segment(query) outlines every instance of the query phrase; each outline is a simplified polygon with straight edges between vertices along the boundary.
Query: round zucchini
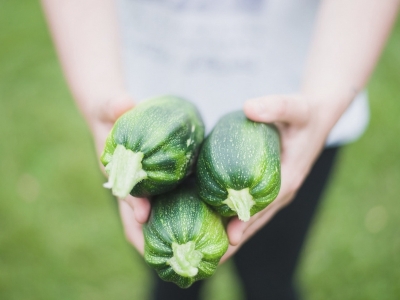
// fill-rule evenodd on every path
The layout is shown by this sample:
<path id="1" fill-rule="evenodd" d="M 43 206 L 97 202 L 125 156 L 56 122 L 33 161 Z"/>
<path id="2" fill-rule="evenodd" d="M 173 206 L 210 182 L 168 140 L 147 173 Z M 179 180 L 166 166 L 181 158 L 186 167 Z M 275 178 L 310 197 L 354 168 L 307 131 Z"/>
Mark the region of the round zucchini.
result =
<path id="1" fill-rule="evenodd" d="M 145 241 L 145 249 L 144 256 L 145 260 L 158 274 L 163 280 L 173 282 L 182 288 L 186 288 L 196 281 L 210 277 L 215 271 L 221 258 L 228 248 L 228 239 L 220 216 L 203 202 L 199 197 L 194 186 L 185 183 L 171 192 L 153 197 L 151 214 L 148 223 L 143 226 L 143 230 Z"/>
<path id="2" fill-rule="evenodd" d="M 104 186 L 111 189 L 113 194 L 118 197 L 124 198 L 129 194 L 139 197 L 146 197 L 162 193 L 172 189 L 190 173 L 200 145 L 204 138 L 204 124 L 195 106 L 189 102 L 180 98 L 172 96 L 162 96 L 144 101 L 120 117 L 116 122 L 107 139 L 101 160 L 109 177 L 108 181 Z"/>
<path id="3" fill-rule="evenodd" d="M 220 120 L 206 139 L 200 152 L 197 167 L 197 173 L 200 197 L 207 203 L 213 206 L 222 216 L 231 216 L 238 215 L 239 219 L 246 221 L 253 215 L 263 209 L 275 199 L 279 192 L 281 179 L 280 174 L 280 143 L 277 129 L 272 125 L 254 122 L 246 118 L 243 112 L 239 111 L 228 114 Z"/>

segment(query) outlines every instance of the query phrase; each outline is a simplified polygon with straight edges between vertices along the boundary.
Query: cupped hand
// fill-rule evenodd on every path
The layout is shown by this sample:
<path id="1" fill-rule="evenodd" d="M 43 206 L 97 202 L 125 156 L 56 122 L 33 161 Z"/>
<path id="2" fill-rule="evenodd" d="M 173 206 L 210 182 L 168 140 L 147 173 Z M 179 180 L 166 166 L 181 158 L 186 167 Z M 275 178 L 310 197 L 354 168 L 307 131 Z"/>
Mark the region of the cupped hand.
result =
<path id="1" fill-rule="evenodd" d="M 97 103 L 94 110 L 89 113 L 89 125 L 93 133 L 98 156 L 100 157 L 104 147 L 106 139 L 117 119 L 124 113 L 134 107 L 134 103 L 131 97 L 123 93 L 122 95 L 111 100 L 105 101 L 102 103 Z M 148 199 L 144 198 L 136 198 L 129 195 L 124 199 L 118 199 L 119 209 L 126 238 L 142 255 L 144 251 L 144 241 L 142 229 L 142 225 L 146 222 L 150 213 L 150 204 Z M 100 164 L 101 168 L 104 174 L 104 167 Z"/>
<path id="2" fill-rule="evenodd" d="M 278 196 L 268 207 L 251 217 L 249 221 L 243 222 L 236 217 L 232 218 L 228 224 L 227 229 L 230 245 L 228 250 L 220 262 L 223 262 L 239 249 L 241 245 L 262 227 L 281 209 L 289 204 L 302 184 L 323 147 L 326 139 L 337 118 L 330 114 L 328 101 L 302 95 L 274 95 L 246 101 L 244 111 L 247 117 L 255 122 L 273 123 L 277 126 L 280 133 L 281 143 L 281 188 Z"/>
<path id="3" fill-rule="evenodd" d="M 282 208 L 289 204 L 304 180 L 322 149 L 328 134 L 338 118 L 330 114 L 328 102 L 318 99 L 301 95 L 275 95 L 249 100 L 245 103 L 244 110 L 247 117 L 257 122 L 274 123 L 279 129 L 281 140 L 281 169 L 282 181 L 279 195 L 267 208 L 253 216 L 248 222 L 242 222 L 236 217 L 231 219 L 228 224 L 227 229 L 230 245 L 228 250 L 221 260 L 223 262 L 235 253 L 241 245 L 263 226 Z M 144 242 L 142 226 L 148 219 L 150 212 L 150 203 L 148 199 L 129 196 L 127 198 L 118 200 L 120 213 L 126 237 L 136 248 L 140 253 L 144 253 Z M 107 137 L 113 125 L 120 115 L 134 107 L 134 103 L 130 97 L 124 95 L 115 99 L 96 106 L 97 110 L 92 112 L 93 116 L 89 124 L 94 134 L 97 152 L 100 157 Z"/>

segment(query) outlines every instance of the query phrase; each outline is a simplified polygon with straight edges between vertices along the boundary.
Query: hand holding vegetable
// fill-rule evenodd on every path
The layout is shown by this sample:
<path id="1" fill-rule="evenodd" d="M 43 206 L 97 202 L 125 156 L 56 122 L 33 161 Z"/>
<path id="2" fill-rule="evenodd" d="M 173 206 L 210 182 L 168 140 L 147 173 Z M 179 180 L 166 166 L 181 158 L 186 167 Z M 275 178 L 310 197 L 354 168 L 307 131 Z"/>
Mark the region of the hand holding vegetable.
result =
<path id="1" fill-rule="evenodd" d="M 124 94 L 120 94 L 122 95 L 106 101 L 100 101 L 95 105 L 93 110 L 88 109 L 86 115 L 90 127 L 93 133 L 97 152 L 100 157 L 103 150 L 105 143 L 107 137 L 116 120 L 127 111 L 134 107 L 134 103 L 132 99 Z M 143 254 L 144 248 L 144 240 L 142 230 L 142 224 L 147 221 L 150 211 L 150 202 L 145 198 L 138 198 L 128 195 L 125 200 L 119 199 L 119 208 L 126 237 L 137 249 L 141 253 Z"/>
<path id="2" fill-rule="evenodd" d="M 244 110 L 247 117 L 257 122 L 274 123 L 279 129 L 281 141 L 281 173 L 282 179 L 281 188 L 277 198 L 266 208 L 252 217 L 248 222 L 242 222 L 237 217 L 232 218 L 228 225 L 227 230 L 231 245 L 222 260 L 226 260 L 248 239 L 271 219 L 280 209 L 289 204 L 304 180 L 317 157 L 322 149 L 329 132 L 340 116 L 333 113 L 331 108 L 333 101 L 302 95 L 274 95 L 250 100 L 245 103 Z"/>

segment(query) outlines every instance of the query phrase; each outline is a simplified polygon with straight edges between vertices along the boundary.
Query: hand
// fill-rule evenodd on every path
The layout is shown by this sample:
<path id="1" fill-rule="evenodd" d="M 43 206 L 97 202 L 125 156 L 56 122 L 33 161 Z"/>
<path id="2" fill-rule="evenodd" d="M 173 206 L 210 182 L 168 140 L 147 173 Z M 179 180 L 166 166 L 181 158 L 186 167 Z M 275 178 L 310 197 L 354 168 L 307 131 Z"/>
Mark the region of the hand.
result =
<path id="1" fill-rule="evenodd" d="M 306 177 L 324 145 L 327 136 L 339 117 L 334 114 L 330 108 L 333 102 L 314 98 L 301 95 L 274 95 L 246 101 L 244 111 L 248 118 L 258 122 L 273 123 L 278 127 L 281 139 L 281 173 L 282 179 L 281 188 L 278 197 L 266 208 L 252 217 L 248 222 L 242 222 L 236 216 L 228 222 L 227 230 L 230 246 L 227 252 L 221 260 L 223 262 L 239 249 L 241 245 L 263 226 L 281 209 L 290 203 Z"/>
<path id="2" fill-rule="evenodd" d="M 104 148 L 106 139 L 116 120 L 124 113 L 134 107 L 134 101 L 128 96 L 124 94 L 119 97 L 102 103 L 96 103 L 95 109 L 86 114 L 89 124 L 94 135 L 96 148 L 99 158 Z M 129 195 L 124 200 L 118 199 L 120 213 L 126 237 L 129 242 L 142 254 L 144 253 L 144 240 L 142 230 L 142 225 L 147 221 L 150 211 L 150 204 L 147 198 L 136 198 Z M 100 164 L 104 173 L 104 167 Z"/>

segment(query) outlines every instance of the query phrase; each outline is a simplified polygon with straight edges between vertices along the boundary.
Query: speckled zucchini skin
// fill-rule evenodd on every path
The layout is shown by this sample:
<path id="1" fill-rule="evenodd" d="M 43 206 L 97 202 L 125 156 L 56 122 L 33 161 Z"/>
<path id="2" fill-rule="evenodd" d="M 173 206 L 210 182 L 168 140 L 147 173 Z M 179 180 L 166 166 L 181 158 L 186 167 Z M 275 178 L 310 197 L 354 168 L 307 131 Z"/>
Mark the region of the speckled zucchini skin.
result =
<path id="1" fill-rule="evenodd" d="M 278 132 L 274 126 L 255 122 L 247 119 L 242 111 L 237 111 L 222 117 L 205 141 L 200 152 L 197 167 L 197 174 L 200 197 L 224 216 L 233 216 L 237 213 L 222 202 L 228 197 L 227 189 L 241 190 L 247 188 L 256 204 L 249 210 L 251 216 L 263 209 L 275 199 L 279 192 L 281 180 L 280 171 L 280 144 Z"/>
<path id="2" fill-rule="evenodd" d="M 144 256 L 145 260 L 150 266 L 156 270 L 158 274 L 163 280 L 173 282 L 182 288 L 188 288 L 193 282 L 210 277 L 214 273 L 221 258 L 227 250 L 229 242 L 220 216 L 202 201 L 199 197 L 193 185 L 187 185 L 185 181 L 181 186 L 171 192 L 154 197 L 152 201 L 152 210 L 148 223 L 143 226 L 143 230 L 145 241 L 145 249 Z M 184 277 L 177 274 L 167 262 L 173 256 L 172 247 L 172 243 L 184 244 L 190 241 L 195 242 L 196 250 L 200 251 L 204 256 L 199 264 L 197 276 L 192 277 Z"/>
<path id="3" fill-rule="evenodd" d="M 162 96 L 141 102 L 134 108 L 123 115 L 118 119 L 107 139 L 101 160 L 105 167 L 108 163 L 118 143 L 135 152 L 142 152 L 144 156 L 142 162 L 143 169 L 147 174 L 147 178 L 139 182 L 131 191 L 131 195 L 139 197 L 145 197 L 162 193 L 173 189 L 191 170 L 201 144 L 204 138 L 204 124 L 195 106 L 189 102 L 180 98 L 172 96 Z"/>

